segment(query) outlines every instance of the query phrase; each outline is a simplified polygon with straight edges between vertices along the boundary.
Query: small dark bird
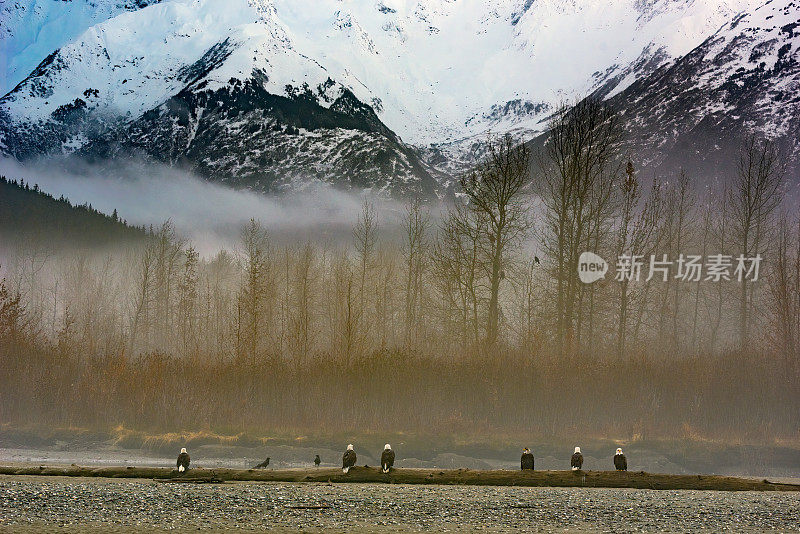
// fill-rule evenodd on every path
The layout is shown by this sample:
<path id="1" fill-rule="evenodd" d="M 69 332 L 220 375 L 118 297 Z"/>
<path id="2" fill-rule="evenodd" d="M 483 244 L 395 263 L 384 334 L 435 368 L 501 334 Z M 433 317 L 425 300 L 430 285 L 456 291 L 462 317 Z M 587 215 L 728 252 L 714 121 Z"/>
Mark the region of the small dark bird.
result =
<path id="1" fill-rule="evenodd" d="M 267 468 L 270 462 L 270 457 L 267 457 L 264 461 L 258 464 L 253 468 L 256 469 Z"/>
<path id="2" fill-rule="evenodd" d="M 317 454 L 315 457 L 314 461 L 315 467 L 319 467 L 319 466 L 321 462 L 320 456 Z"/>
<path id="3" fill-rule="evenodd" d="M 627 471 L 627 461 L 625 456 L 621 448 L 617 448 L 613 461 L 615 467 L 617 471 Z"/>
<path id="4" fill-rule="evenodd" d="M 343 455 L 343 465 L 342 467 L 343 473 L 347 474 L 350 468 L 354 466 L 357 460 L 357 456 L 353 448 L 353 444 L 348 444 L 347 449 Z"/>
<path id="5" fill-rule="evenodd" d="M 388 473 L 392 469 L 395 458 L 395 452 L 391 448 L 390 444 L 386 444 L 382 453 L 381 458 L 381 463 L 382 473 Z"/>
<path id="6" fill-rule="evenodd" d="M 534 256 L 534 260 L 536 264 L 540 264 L 540 260 L 539 260 L 538 256 Z"/>
<path id="7" fill-rule="evenodd" d="M 527 447 L 523 451 L 521 458 L 521 470 L 534 470 L 534 456 Z"/>
<path id="8" fill-rule="evenodd" d="M 176 466 L 179 472 L 184 472 L 189 469 L 190 461 L 190 457 L 187 452 L 186 448 L 182 448 L 178 457 Z"/>
<path id="9" fill-rule="evenodd" d="M 571 466 L 572 470 L 578 470 L 582 469 L 583 461 L 583 457 L 581 452 L 580 447 L 575 447 L 574 452 L 571 458 Z"/>

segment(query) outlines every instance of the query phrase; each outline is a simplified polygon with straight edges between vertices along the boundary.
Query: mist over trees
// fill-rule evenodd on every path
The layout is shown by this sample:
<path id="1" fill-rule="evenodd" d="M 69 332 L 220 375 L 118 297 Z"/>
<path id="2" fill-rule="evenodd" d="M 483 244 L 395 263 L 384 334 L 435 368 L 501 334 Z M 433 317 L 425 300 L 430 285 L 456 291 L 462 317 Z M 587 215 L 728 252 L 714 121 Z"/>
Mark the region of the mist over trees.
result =
<path id="1" fill-rule="evenodd" d="M 688 168 L 672 177 L 641 177 L 634 154 L 619 153 L 621 133 L 614 112 L 591 98 L 553 114 L 549 142 L 537 152 L 506 137 L 492 140 L 484 162 L 460 180 L 461 192 L 442 214 L 420 200 L 408 201 L 398 233 L 385 233 L 380 214 L 366 197 L 348 247 L 315 240 L 280 246 L 255 218 L 242 228 L 239 246 L 204 258 L 166 221 L 143 241 L 95 252 L 78 251 L 41 257 L 35 248 L 17 244 L 0 272 L 0 421 L 13 424 L 112 425 L 154 429 L 219 428 L 272 432 L 340 433 L 377 431 L 538 436 L 542 440 L 578 435 L 619 439 L 796 439 L 800 416 L 800 217 L 781 202 L 784 179 L 780 155 L 768 141 L 753 138 L 741 149 L 739 170 L 724 193 L 700 186 L 705 179 Z M 589 285 L 578 280 L 580 255 L 590 250 L 609 262 L 605 277 Z M 729 263 L 728 280 L 695 270 L 717 255 Z M 761 255 L 759 278 L 738 279 L 740 260 Z"/>

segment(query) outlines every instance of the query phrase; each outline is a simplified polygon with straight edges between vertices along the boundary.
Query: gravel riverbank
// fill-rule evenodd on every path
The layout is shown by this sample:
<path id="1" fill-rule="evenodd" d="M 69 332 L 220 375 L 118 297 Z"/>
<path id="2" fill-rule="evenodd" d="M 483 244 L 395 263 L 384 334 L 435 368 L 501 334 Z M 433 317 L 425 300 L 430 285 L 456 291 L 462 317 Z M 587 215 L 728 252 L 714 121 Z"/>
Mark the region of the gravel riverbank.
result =
<path id="1" fill-rule="evenodd" d="M 133 480 L 0 476 L 0 532 L 25 533 L 57 528 L 66 533 L 172 530 L 180 532 L 200 529 L 206 531 L 241 530 L 364 532 L 456 531 L 475 530 L 505 533 L 521 529 L 544 532 L 641 532 L 800 531 L 800 497 L 797 493 L 689 491 L 658 491 L 648 490 L 391 485 L 379 484 L 268 483 L 189 484 Z"/>

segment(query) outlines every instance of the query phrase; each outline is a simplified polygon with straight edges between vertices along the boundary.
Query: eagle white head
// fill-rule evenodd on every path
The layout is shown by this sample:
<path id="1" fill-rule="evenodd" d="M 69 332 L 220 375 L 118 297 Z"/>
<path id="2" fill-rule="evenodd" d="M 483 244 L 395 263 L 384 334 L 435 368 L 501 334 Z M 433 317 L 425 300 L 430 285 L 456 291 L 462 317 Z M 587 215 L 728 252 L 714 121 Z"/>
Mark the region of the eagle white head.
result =
<path id="1" fill-rule="evenodd" d="M 386 443 L 388 444 L 385 444 L 384 450 L 391 450 L 391 448 L 390 444 Z"/>
<path id="2" fill-rule="evenodd" d="M 179 452 L 183 453 L 187 453 L 187 449 L 185 448 L 181 448 L 181 451 Z"/>
<path id="3" fill-rule="evenodd" d="M 348 450 L 353 450 L 353 446 L 352 444 L 348 444 L 347 449 Z"/>
<path id="4" fill-rule="evenodd" d="M 621 448 L 617 448 L 616 451 L 616 455 L 620 455 L 624 453 L 623 452 Z"/>
<path id="5" fill-rule="evenodd" d="M 581 451 L 580 447 L 576 446 L 574 450 L 574 453 L 581 453 Z"/>

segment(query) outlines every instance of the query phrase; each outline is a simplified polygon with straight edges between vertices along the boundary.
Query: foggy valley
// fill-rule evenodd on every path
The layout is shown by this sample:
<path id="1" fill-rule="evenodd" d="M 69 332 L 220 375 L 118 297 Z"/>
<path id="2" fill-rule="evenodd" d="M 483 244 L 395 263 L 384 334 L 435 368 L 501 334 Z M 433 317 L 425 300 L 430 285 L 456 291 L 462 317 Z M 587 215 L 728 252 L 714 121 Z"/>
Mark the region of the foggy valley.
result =
<path id="1" fill-rule="evenodd" d="M 711 450 L 734 446 L 780 447 L 796 440 L 798 388 L 798 215 L 779 200 L 785 179 L 776 149 L 755 139 L 741 150 L 743 172 L 719 195 L 687 172 L 661 183 L 645 184 L 634 166 L 603 156 L 616 133 L 588 141 L 572 137 L 575 114 L 553 120 L 553 135 L 563 135 L 561 152 L 556 145 L 536 155 L 506 139 L 496 139 L 484 164 L 461 181 L 465 194 L 456 198 L 403 201 L 318 188 L 281 198 L 231 190 L 159 167 L 124 167 L 125 174 L 112 180 L 90 172 L 80 177 L 27 168 L 25 194 L 37 189 L 87 200 L 107 213 L 114 205 L 134 228 L 129 236 L 102 247 L 53 248 L 45 231 L 20 230 L 18 238 L 3 237 L 3 422 L 10 428 L 90 428 L 106 432 L 112 442 L 143 448 L 176 431 L 200 431 L 212 444 L 228 435 L 244 444 L 270 437 L 330 440 L 383 434 L 451 443 L 452 435 L 472 445 L 478 458 L 519 439 L 550 449 L 568 441 L 642 443 L 657 457 L 673 442 L 704 443 Z M 591 285 L 578 281 L 578 255 L 588 249 L 609 260 L 634 249 L 647 258 L 691 256 L 761 254 L 765 259 L 743 298 L 731 258 L 726 279 L 687 278 L 672 261 L 668 278 L 637 279 L 615 281 L 613 260 L 607 275 Z M 558 167 L 575 144 L 599 162 L 592 172 L 565 174 Z M 769 188 L 762 205 L 744 226 L 750 190 Z M 791 473 L 785 451 L 767 452 L 776 472 Z M 678 470 L 691 469 L 686 457 L 666 455 Z M 610 110 L 594 104 L 581 107 L 587 118 Z M 738 471 L 750 469 L 738 461 L 711 467 Z M 491 212 L 504 213 L 503 227 L 492 222 Z"/>
<path id="2" fill-rule="evenodd" d="M 613 532 L 800 530 L 800 10 L 796 0 L 484 0 L 388 0 L 346 3 L 339 0 L 17 0 L 0 4 L 0 530 L 20 534 L 61 529 L 65 532 L 256 530 L 327 532 L 530 531 Z"/>

